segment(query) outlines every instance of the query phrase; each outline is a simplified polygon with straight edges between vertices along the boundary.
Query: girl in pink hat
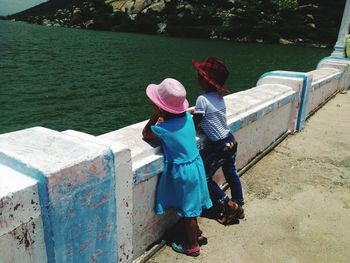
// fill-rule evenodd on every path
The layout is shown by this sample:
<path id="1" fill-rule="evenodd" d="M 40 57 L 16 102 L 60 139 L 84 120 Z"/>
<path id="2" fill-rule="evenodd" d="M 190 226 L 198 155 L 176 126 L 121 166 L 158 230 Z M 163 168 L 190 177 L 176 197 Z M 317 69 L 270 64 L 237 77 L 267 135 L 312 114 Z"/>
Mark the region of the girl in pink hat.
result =
<path id="1" fill-rule="evenodd" d="M 208 191 L 203 163 L 196 145 L 195 134 L 195 128 L 190 114 L 185 111 L 188 107 L 188 102 L 186 98 L 186 90 L 180 82 L 174 79 L 168 78 L 158 85 L 152 83 L 147 87 L 146 94 L 153 103 L 153 115 L 143 130 L 143 137 L 150 140 L 157 139 L 162 143 L 164 155 L 164 169 L 158 183 L 156 198 L 156 205 L 155 210 L 158 215 L 163 215 L 168 208 L 175 209 L 180 217 L 181 216 L 184 223 L 187 240 L 181 244 L 173 243 L 172 248 L 176 251 L 191 256 L 197 256 L 201 253 L 199 243 L 204 240 L 199 229 L 197 218 L 201 213 L 202 209 L 206 209 L 212 206 Z M 164 118 L 163 122 L 157 123 L 160 118 Z"/>

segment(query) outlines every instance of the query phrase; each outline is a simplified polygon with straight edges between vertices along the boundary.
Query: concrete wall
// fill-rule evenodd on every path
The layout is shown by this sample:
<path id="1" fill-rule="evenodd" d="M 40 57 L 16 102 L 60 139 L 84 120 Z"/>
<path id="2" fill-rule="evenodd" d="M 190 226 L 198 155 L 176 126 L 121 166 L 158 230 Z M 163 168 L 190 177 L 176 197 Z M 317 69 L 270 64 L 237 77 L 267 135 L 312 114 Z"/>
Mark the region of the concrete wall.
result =
<path id="1" fill-rule="evenodd" d="M 313 77 L 313 79 L 310 90 L 309 101 L 309 105 L 307 113 L 309 115 L 320 105 L 324 102 L 335 93 L 339 92 L 341 86 L 340 84 L 342 72 L 337 69 L 333 68 L 320 68 L 309 72 Z"/>
<path id="2" fill-rule="evenodd" d="M 151 144 L 141 139 L 141 132 L 146 122 L 142 122 L 99 136 L 95 136 L 71 130 L 60 132 L 38 127 L 0 135 L 0 262 L 130 262 L 140 256 L 149 246 L 163 235 L 167 227 L 171 226 L 178 218 L 172 211 L 163 216 L 156 216 L 154 210 L 156 185 L 163 168 L 163 159 L 161 149 L 158 144 Z M 325 101 L 335 93 L 348 88 L 350 79 L 349 60 L 343 59 L 326 58 L 319 63 L 316 70 L 305 73 L 300 72 L 276 71 L 266 73 L 258 81 L 256 87 L 226 96 L 227 117 L 230 128 L 239 142 L 237 162 L 237 167 L 241 169 L 284 134 L 302 130 L 307 117 Z M 225 181 L 219 169 L 215 178 L 220 184 Z M 198 138 L 197 146 L 202 147 L 203 143 L 202 139 Z"/>
<path id="3" fill-rule="evenodd" d="M 350 59 L 348 58 L 327 57 L 318 62 L 317 69 L 324 68 L 332 68 L 337 69 L 341 72 L 343 73 L 341 77 L 339 89 L 341 90 L 345 90 L 349 89 L 350 85 Z"/>

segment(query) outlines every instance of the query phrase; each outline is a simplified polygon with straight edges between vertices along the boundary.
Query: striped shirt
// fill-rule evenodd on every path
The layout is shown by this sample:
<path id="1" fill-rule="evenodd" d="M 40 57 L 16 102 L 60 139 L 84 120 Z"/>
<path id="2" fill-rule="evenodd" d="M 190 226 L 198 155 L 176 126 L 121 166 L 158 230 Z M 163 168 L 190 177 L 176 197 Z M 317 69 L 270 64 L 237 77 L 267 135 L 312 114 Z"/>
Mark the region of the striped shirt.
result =
<path id="1" fill-rule="evenodd" d="M 223 96 L 216 92 L 209 92 L 199 96 L 197 99 L 194 112 L 196 114 L 202 114 L 203 118 L 201 122 L 201 127 L 204 132 L 210 141 L 217 141 L 226 138 L 230 132 L 229 128 L 227 124 L 226 113 L 226 108 Z"/>

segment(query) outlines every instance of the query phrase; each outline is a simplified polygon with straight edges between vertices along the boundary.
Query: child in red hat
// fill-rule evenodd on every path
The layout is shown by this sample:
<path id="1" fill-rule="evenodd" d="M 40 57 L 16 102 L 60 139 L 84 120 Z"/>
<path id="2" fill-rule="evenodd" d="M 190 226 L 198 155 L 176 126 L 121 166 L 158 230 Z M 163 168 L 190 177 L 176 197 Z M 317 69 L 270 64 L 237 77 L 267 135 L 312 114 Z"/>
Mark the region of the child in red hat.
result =
<path id="1" fill-rule="evenodd" d="M 198 73 L 198 83 L 204 93 L 197 98 L 193 116 L 196 127 L 200 127 L 206 136 L 206 141 L 202 156 L 204 162 L 209 192 L 212 199 L 218 202 L 218 204 L 224 208 L 224 212 L 222 216 L 218 221 L 226 225 L 234 222 L 245 217 L 243 208 L 242 207 L 244 203 L 243 194 L 240 178 L 236 169 L 235 163 L 237 148 L 237 143 L 227 124 L 225 103 L 221 92 L 229 93 L 229 90 L 224 88 L 224 84 L 228 78 L 229 72 L 224 63 L 212 57 L 208 57 L 200 64 L 192 58 L 192 62 Z M 231 190 L 231 200 L 212 178 L 214 174 L 221 166 L 226 180 L 229 185 Z"/>

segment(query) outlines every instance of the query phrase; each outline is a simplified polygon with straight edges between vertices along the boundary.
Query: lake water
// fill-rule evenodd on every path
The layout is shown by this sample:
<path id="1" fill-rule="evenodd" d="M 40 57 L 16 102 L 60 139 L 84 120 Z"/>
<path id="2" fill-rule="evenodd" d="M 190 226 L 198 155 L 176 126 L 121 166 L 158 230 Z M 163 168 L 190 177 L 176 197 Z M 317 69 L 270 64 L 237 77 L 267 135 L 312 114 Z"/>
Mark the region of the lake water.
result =
<path id="1" fill-rule="evenodd" d="M 19 22 L 0 21 L 0 133 L 8 132 L 35 126 L 42 126 L 60 131 L 68 129 L 72 129 L 98 135 L 147 119 L 151 111 L 151 105 L 145 94 L 147 84 L 160 82 L 167 77 L 176 78 L 185 85 L 191 106 L 200 92 L 196 85 L 196 72 L 191 63 L 192 58 L 202 61 L 206 56 L 211 55 L 223 60 L 230 70 L 230 76 L 226 86 L 234 92 L 254 87 L 259 76 L 268 71 L 279 70 L 308 71 L 314 69 L 318 61 L 331 53 L 330 49 L 262 44 L 235 43 L 226 41 L 178 38 L 111 32 L 93 31 L 33 25 Z"/>

